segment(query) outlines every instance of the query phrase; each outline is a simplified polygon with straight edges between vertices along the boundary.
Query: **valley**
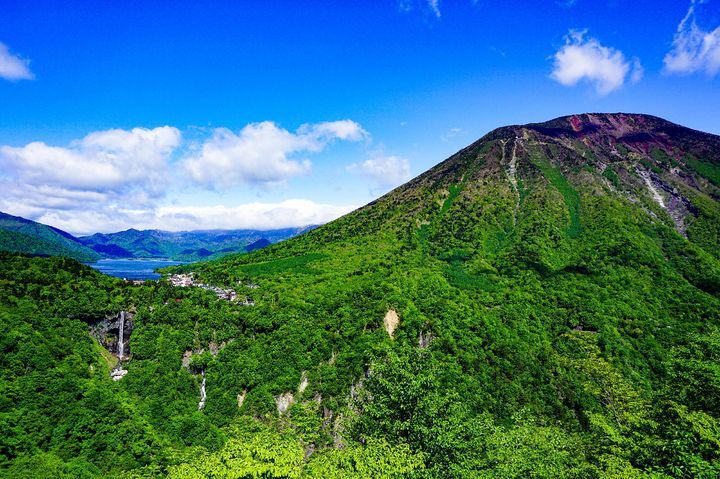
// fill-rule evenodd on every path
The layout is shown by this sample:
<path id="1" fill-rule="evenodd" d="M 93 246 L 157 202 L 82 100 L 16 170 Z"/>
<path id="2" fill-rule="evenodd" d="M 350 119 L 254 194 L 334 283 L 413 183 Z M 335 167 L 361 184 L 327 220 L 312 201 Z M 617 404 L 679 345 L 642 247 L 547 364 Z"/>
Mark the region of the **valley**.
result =
<path id="1" fill-rule="evenodd" d="M 316 225 L 291 228 L 264 230 L 203 230 L 174 232 L 158 230 L 137 230 L 133 229 L 109 234 L 99 233 L 88 236 L 76 237 L 57 228 L 20 217 L 0 212 L 0 251 L 7 251 L 44 256 L 61 256 L 70 257 L 82 262 L 93 263 L 103 260 L 129 260 L 133 259 L 154 260 L 166 260 L 180 262 L 214 259 L 232 253 L 247 253 L 313 229 Z M 117 261 L 105 262 L 113 270 L 116 266 L 139 267 L 140 263 L 125 263 Z"/>
<path id="2" fill-rule="evenodd" d="M 66 477 L 489 478 L 711 478 L 720 474 L 720 291 L 720 139 L 646 114 L 588 114 L 560 117 L 549 122 L 501 127 L 369 204 L 321 227 L 292 232 L 284 241 L 262 234 L 271 244 L 255 250 L 165 267 L 159 280 L 135 284 L 101 274 L 73 259 L 0 253 L 0 419 L 0 464 L 10 477 Z M 123 248 L 139 233 L 131 230 L 117 237 L 80 237 L 84 249 Z"/>

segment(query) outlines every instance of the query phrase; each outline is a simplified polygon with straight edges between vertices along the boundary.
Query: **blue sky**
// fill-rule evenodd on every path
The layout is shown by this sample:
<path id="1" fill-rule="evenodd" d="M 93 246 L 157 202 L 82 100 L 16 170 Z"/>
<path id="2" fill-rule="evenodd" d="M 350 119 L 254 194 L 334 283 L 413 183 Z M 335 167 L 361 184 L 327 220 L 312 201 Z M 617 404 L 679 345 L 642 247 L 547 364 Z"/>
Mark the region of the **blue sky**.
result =
<path id="1" fill-rule="evenodd" d="M 720 134 L 720 0 L 494 1 L 393 0 L 360 2 L 277 1 L 239 2 L 41 2 L 1 0 L 0 5 L 0 189 L 0 209 L 79 233 L 122 230 L 128 227 L 174 229 L 252 227 L 269 228 L 327 221 L 367 202 L 440 161 L 496 127 L 589 111 L 650 113 L 704 131 Z"/>

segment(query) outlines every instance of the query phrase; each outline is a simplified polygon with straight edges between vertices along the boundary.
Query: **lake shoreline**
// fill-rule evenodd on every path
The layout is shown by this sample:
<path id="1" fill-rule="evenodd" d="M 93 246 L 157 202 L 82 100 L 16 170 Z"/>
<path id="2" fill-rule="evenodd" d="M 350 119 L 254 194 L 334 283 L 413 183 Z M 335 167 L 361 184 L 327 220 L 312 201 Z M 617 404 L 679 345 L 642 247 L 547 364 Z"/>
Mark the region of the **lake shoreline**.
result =
<path id="1" fill-rule="evenodd" d="M 129 280 L 157 280 L 163 276 L 155 271 L 168 266 L 187 264 L 188 262 L 179 261 L 163 258 L 130 258 L 128 259 L 102 259 L 93 263 L 83 263 L 102 273 L 111 276 Z"/>

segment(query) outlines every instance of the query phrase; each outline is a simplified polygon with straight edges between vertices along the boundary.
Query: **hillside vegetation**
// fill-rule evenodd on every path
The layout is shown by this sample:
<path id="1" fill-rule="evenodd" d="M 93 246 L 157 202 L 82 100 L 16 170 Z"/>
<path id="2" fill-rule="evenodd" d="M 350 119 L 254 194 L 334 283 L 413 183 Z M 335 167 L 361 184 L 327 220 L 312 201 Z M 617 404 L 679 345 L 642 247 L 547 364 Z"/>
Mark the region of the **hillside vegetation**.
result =
<path id="1" fill-rule="evenodd" d="M 174 232 L 158 230 L 139 230 L 131 229 L 115 233 L 98 233 L 77 238 L 62 230 L 30 220 L 0 212 L 0 250 L 22 254 L 44 256 L 61 256 L 75 259 L 82 262 L 95 262 L 102 258 L 136 258 L 140 259 L 159 258 L 181 261 L 193 261 L 213 259 L 234 253 L 246 253 L 300 234 L 315 227 L 314 225 L 300 227 L 269 230 L 203 230 Z"/>
<path id="2" fill-rule="evenodd" d="M 75 237 L 61 230 L 23 218 L 10 215 L 0 212 L 0 251 L 7 251 L 25 254 L 30 254 L 48 256 L 64 256 L 84 262 L 96 261 L 100 258 L 99 254 L 84 245 Z"/>
<path id="3" fill-rule="evenodd" d="M 68 260 L 2 256 L 0 276 L 2 322 L 0 368 L 0 462 L 8 477 L 43 477 L 101 477 L 242 478 L 246 477 L 407 478 L 712 478 L 720 476 L 720 186 L 720 138 L 640 114 L 566 116 L 546 123 L 501 128 L 371 204 L 316 230 L 248 254 L 173 268 L 171 272 L 193 272 L 195 280 L 235 290 L 242 302 L 225 301 L 200 288 L 173 288 L 164 282 L 131 287 Z M 89 323 L 124 309 L 135 311 L 126 376 L 114 383 L 99 345 L 87 333 Z M 201 388 L 207 395 L 200 409 Z"/>
<path id="4" fill-rule="evenodd" d="M 314 226 L 268 230 L 204 230 L 175 232 L 159 230 L 138 230 L 134 229 L 108 234 L 99 233 L 78 238 L 80 242 L 107 258 L 166 258 L 179 261 L 195 261 L 217 258 L 232 253 L 244 253 L 291 237 L 313 228 Z"/>

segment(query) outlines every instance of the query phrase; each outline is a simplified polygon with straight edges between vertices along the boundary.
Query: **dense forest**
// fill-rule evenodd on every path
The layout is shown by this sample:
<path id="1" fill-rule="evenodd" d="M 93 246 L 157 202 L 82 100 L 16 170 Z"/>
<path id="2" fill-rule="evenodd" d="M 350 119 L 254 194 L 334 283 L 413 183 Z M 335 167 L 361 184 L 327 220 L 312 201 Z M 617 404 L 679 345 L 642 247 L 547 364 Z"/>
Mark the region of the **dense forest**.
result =
<path id="1" fill-rule="evenodd" d="M 0 212 L 0 251 L 10 251 L 22 254 L 48 255 L 69 257 L 84 262 L 93 262 L 99 260 L 101 255 L 82 244 L 79 240 L 65 231 L 20 217 Z"/>
<path id="2" fill-rule="evenodd" d="M 105 276 L 68 258 L 35 258 L 3 253 L 0 259 L 0 472 L 3 477 L 334 478 L 716 478 L 720 471 L 720 138 L 640 115 L 578 115 L 540 124 L 501 128 L 371 204 L 318 229 L 251 253 L 170 268 L 166 274 L 192 274 L 193 281 L 235 291 L 236 300 L 223 299 L 207 288 L 171 286 L 167 279 L 137 285 Z M 121 312 L 131 314 L 125 355 L 117 352 L 124 339 L 111 332 L 100 339 L 89 333 Z M 128 373 L 115 382 L 110 372 L 121 368 Z"/>

